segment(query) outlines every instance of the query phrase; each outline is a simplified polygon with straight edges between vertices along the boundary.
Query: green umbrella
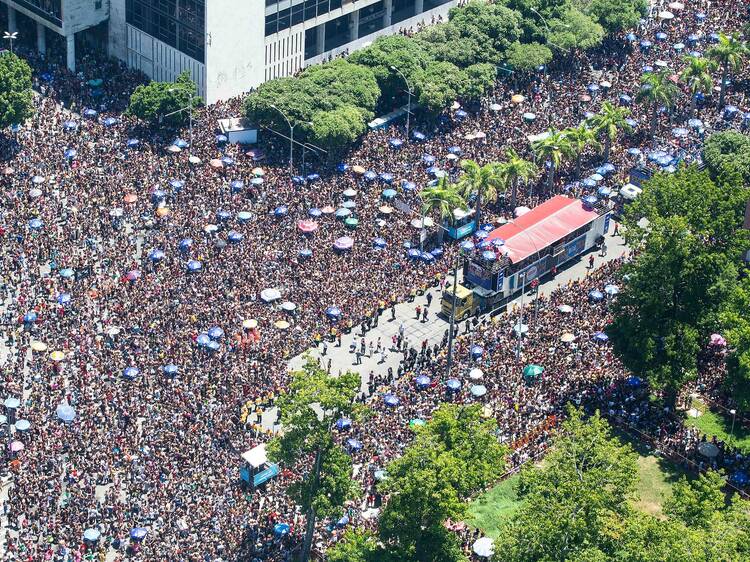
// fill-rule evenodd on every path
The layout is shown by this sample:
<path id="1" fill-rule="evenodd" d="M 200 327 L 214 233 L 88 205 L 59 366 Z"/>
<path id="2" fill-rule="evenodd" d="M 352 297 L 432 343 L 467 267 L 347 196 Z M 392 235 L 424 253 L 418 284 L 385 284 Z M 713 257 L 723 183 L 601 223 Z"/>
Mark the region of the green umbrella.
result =
<path id="1" fill-rule="evenodd" d="M 540 377 L 544 371 L 544 367 L 537 365 L 531 364 L 524 367 L 523 372 L 523 376 L 526 378 L 532 379 Z"/>
<path id="2" fill-rule="evenodd" d="M 425 420 L 418 418 L 414 418 L 416 419 L 412 419 L 409 423 L 410 428 L 420 427 L 425 425 L 426 424 Z"/>
<path id="3" fill-rule="evenodd" d="M 355 228 L 357 227 L 359 222 L 358 219 L 357 219 L 353 217 L 349 217 L 344 221 L 346 226 L 350 228 Z"/>
<path id="4" fill-rule="evenodd" d="M 103 80 L 100 78 L 96 78 L 98 79 L 92 79 L 88 81 L 88 85 L 92 87 L 99 87 L 103 84 Z"/>

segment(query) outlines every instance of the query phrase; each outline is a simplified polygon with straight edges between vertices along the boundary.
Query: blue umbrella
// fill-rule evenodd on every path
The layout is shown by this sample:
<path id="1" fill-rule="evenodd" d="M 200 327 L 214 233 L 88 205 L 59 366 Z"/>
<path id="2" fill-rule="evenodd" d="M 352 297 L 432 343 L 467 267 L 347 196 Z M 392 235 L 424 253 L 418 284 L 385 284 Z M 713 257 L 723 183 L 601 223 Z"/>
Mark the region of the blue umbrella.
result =
<path id="1" fill-rule="evenodd" d="M 252 218 L 252 214 L 250 212 L 246 211 L 241 211 L 237 213 L 237 218 L 238 222 L 242 223 L 246 223 L 247 222 Z"/>
<path id="2" fill-rule="evenodd" d="M 614 166 L 605 164 L 596 169 L 595 173 L 601 176 L 606 176 L 613 171 L 614 171 Z"/>
<path id="3" fill-rule="evenodd" d="M 67 278 L 72 278 L 74 275 L 74 270 L 70 268 L 64 268 L 59 270 L 59 275 L 64 278 L 69 279 Z"/>
<path id="4" fill-rule="evenodd" d="M 176 376 L 179 370 L 178 366 L 173 364 L 168 364 L 163 367 L 163 371 L 166 376 L 172 377 Z"/>
<path id="5" fill-rule="evenodd" d="M 638 121 L 634 119 L 630 118 L 628 118 L 624 121 L 632 128 L 634 128 L 638 125 Z"/>
<path id="6" fill-rule="evenodd" d="M 310 208 L 308 211 L 308 215 L 315 218 L 319 217 L 322 215 L 322 211 L 318 208 Z"/>
<path id="7" fill-rule="evenodd" d="M 487 392 L 486 386 L 482 385 L 473 385 L 470 389 L 471 394 L 476 397 L 480 397 L 485 395 Z"/>
<path id="8" fill-rule="evenodd" d="M 23 321 L 28 324 L 33 323 L 37 320 L 38 316 L 36 312 L 34 311 L 28 311 L 23 317 Z"/>
<path id="9" fill-rule="evenodd" d="M 62 421 L 66 422 L 70 422 L 74 420 L 76 416 L 76 410 L 68 404 L 64 402 L 58 405 L 55 412 L 58 418 Z"/>
<path id="10" fill-rule="evenodd" d="M 343 218 L 347 217 L 351 215 L 351 213 L 350 209 L 346 208 L 339 208 L 335 213 L 335 217 L 338 218 Z"/>
<path id="11" fill-rule="evenodd" d="M 263 184 L 264 182 L 264 178 L 260 177 L 255 177 L 250 180 L 251 185 L 255 186 L 259 186 Z"/>
<path id="12" fill-rule="evenodd" d="M 335 306 L 330 306 L 325 309 L 325 313 L 329 318 L 334 319 L 338 319 L 341 317 L 342 313 L 341 309 L 339 307 Z"/>
<path id="13" fill-rule="evenodd" d="M 588 188 L 592 188 L 596 186 L 596 182 L 593 179 L 589 178 L 585 178 L 585 179 L 581 181 L 581 183 L 584 187 Z"/>
<path id="14" fill-rule="evenodd" d="M 362 443 L 356 439 L 350 438 L 351 439 L 347 439 L 346 443 L 349 450 L 354 451 L 358 451 L 362 449 Z"/>
<path id="15" fill-rule="evenodd" d="M 224 143 L 228 142 L 228 137 L 225 135 L 221 134 L 217 134 L 215 138 L 216 142 L 222 144 L 220 143 Z"/>
<path id="16" fill-rule="evenodd" d="M 164 259 L 165 258 L 165 254 L 162 250 L 158 249 L 153 249 L 149 254 L 149 259 L 153 262 L 158 262 Z"/>
<path id="17" fill-rule="evenodd" d="M 302 258 L 307 258 L 311 257 L 313 253 L 311 249 L 304 248 L 299 250 L 298 255 Z"/>
<path id="18" fill-rule="evenodd" d="M 340 162 L 342 163 L 337 164 L 336 169 L 339 173 L 341 173 L 346 172 L 349 168 L 349 167 L 346 163 Z"/>
<path id="19" fill-rule="evenodd" d="M 657 32 L 655 36 L 658 41 L 663 41 L 667 39 L 667 34 L 663 32 Z"/>
<path id="20" fill-rule="evenodd" d="M 398 397 L 390 393 L 385 395 L 383 400 L 386 405 L 393 407 L 398 405 L 400 401 Z"/>
<path id="21" fill-rule="evenodd" d="M 288 213 L 288 207 L 284 205 L 280 205 L 274 209 L 274 216 L 278 218 L 279 217 L 283 217 L 287 215 Z"/>
<path id="22" fill-rule="evenodd" d="M 652 45 L 652 42 L 644 39 L 645 40 L 641 40 L 640 45 L 641 48 L 645 50 L 649 49 Z"/>
<path id="23" fill-rule="evenodd" d="M 426 262 L 430 262 L 434 260 L 434 256 L 431 253 L 427 252 L 420 252 L 420 259 L 421 259 Z"/>
<path id="24" fill-rule="evenodd" d="M 419 375 L 421 376 L 416 377 L 415 381 L 417 386 L 421 388 L 426 388 L 430 385 L 431 381 L 430 377 L 429 377 L 425 375 Z"/>
<path id="25" fill-rule="evenodd" d="M 62 305 L 66 305 L 70 303 L 71 301 L 71 295 L 68 293 L 66 293 L 62 292 L 64 293 L 59 293 L 57 296 L 57 300 L 58 304 Z"/>
<path id="26" fill-rule="evenodd" d="M 706 18 L 706 14 L 702 12 L 699 12 L 695 14 L 696 19 L 700 22 L 703 22 Z"/>
<path id="27" fill-rule="evenodd" d="M 8 409 L 15 409 L 19 407 L 20 405 L 20 400 L 17 398 L 13 397 L 9 397 L 3 402 L 3 406 Z"/>
<path id="28" fill-rule="evenodd" d="M 505 245 L 505 240 L 504 240 L 500 238 L 493 238 L 495 239 L 491 240 L 490 244 L 495 247 L 501 247 Z"/>
<path id="29" fill-rule="evenodd" d="M 136 367 L 131 367 L 128 367 L 124 370 L 123 375 L 126 379 L 131 380 L 135 380 L 138 376 L 140 372 L 140 370 Z"/>
<path id="30" fill-rule="evenodd" d="M 604 180 L 603 174 L 595 173 L 588 177 L 594 181 L 594 182 L 598 183 Z"/>
<path id="31" fill-rule="evenodd" d="M 594 83 L 587 85 L 587 90 L 591 93 L 595 93 L 599 91 L 599 85 Z"/>
<path id="32" fill-rule="evenodd" d="M 489 240 L 485 239 L 481 241 L 476 245 L 477 249 L 481 250 L 485 250 L 491 247 L 492 247 L 492 242 Z"/>
<path id="33" fill-rule="evenodd" d="M 496 253 L 490 250 L 486 250 L 482 252 L 482 258 L 487 261 L 493 261 L 497 259 Z"/>
<path id="34" fill-rule="evenodd" d="M 604 291 L 607 295 L 613 296 L 619 293 L 619 287 L 613 284 L 609 284 L 605 286 Z"/>
<path id="35" fill-rule="evenodd" d="M 631 376 L 627 379 L 626 384 L 629 386 L 633 387 L 637 387 L 641 385 L 642 383 L 642 379 L 636 376 Z"/>
<path id="36" fill-rule="evenodd" d="M 218 342 L 214 341 L 210 341 L 206 346 L 206 350 L 210 352 L 215 352 L 219 350 L 221 346 Z"/>
<path id="37" fill-rule="evenodd" d="M 391 199 L 395 197 L 397 193 L 396 190 L 395 190 L 391 188 L 387 188 L 389 189 L 385 189 L 382 193 L 382 197 L 385 199 Z"/>
<path id="38" fill-rule="evenodd" d="M 228 233 L 228 238 L 229 242 L 234 243 L 238 243 L 242 241 L 244 237 L 245 236 L 241 233 L 233 230 Z"/>
<path id="39" fill-rule="evenodd" d="M 629 106 L 632 102 L 632 97 L 626 94 L 621 94 L 619 97 L 619 101 L 621 105 Z"/>
<path id="40" fill-rule="evenodd" d="M 466 252 L 468 252 L 474 250 L 475 246 L 473 242 L 469 240 L 467 240 L 460 243 L 460 249 Z"/>
<path id="41" fill-rule="evenodd" d="M 642 68 L 642 72 L 643 74 L 652 73 L 653 71 L 653 66 L 649 65 L 644 65 Z M 651 86 L 648 84 L 644 84 L 641 89 L 644 90 L 648 89 Z"/>
<path id="42" fill-rule="evenodd" d="M 227 211 L 223 210 L 218 210 L 216 214 L 217 220 L 221 222 L 223 222 L 228 221 L 231 217 L 231 213 Z"/>
<path id="43" fill-rule="evenodd" d="M 116 118 L 112 117 L 108 117 L 103 120 L 103 124 L 107 127 L 110 127 L 116 125 L 120 121 Z"/>
<path id="44" fill-rule="evenodd" d="M 187 268 L 189 272 L 199 272 L 202 268 L 202 264 L 200 261 L 196 260 L 189 260 L 187 264 Z"/>
<path id="45" fill-rule="evenodd" d="M 416 130 L 412 132 L 412 138 L 415 140 L 419 141 L 423 141 L 426 139 L 426 135 Z"/>
<path id="46" fill-rule="evenodd" d="M 461 109 L 460 109 L 455 112 L 455 114 L 456 118 L 460 119 L 464 119 L 468 115 L 467 112 Z"/>
<path id="47" fill-rule="evenodd" d="M 612 193 L 612 189 L 606 186 L 602 186 L 598 188 L 597 192 L 599 196 L 604 197 L 609 197 Z"/>
<path id="48" fill-rule="evenodd" d="M 337 420 L 335 425 L 337 429 L 341 430 L 345 430 L 350 428 L 352 424 L 352 420 L 348 418 L 344 417 L 342 417 Z"/>
<path id="49" fill-rule="evenodd" d="M 385 183 L 390 184 L 393 180 L 394 179 L 393 175 L 387 172 L 384 172 L 379 175 L 381 181 Z"/>
<path id="50" fill-rule="evenodd" d="M 452 391 L 456 391 L 460 390 L 461 386 L 461 385 L 460 381 L 454 378 L 452 379 L 447 380 L 445 384 L 448 389 Z"/>
<path id="51" fill-rule="evenodd" d="M 598 202 L 598 198 L 592 195 L 591 195 L 584 197 L 582 200 L 584 204 L 590 207 L 592 207 Z"/>
<path id="52" fill-rule="evenodd" d="M 402 188 L 406 191 L 414 191 L 417 187 L 415 183 L 411 181 L 409 181 L 403 180 L 401 184 Z"/>
<path id="53" fill-rule="evenodd" d="M 434 258 L 438 258 L 443 256 L 444 252 L 442 248 L 435 248 L 430 251 L 430 253 Z"/>
<path id="54" fill-rule="evenodd" d="M 157 189 L 152 192 L 151 196 L 152 202 L 156 204 L 161 202 L 165 200 L 166 196 L 166 192 L 162 190 L 158 189 Z"/>
<path id="55" fill-rule="evenodd" d="M 77 154 L 76 150 L 72 148 L 69 148 L 64 151 L 64 157 L 69 160 L 74 159 Z"/>
<path id="56" fill-rule="evenodd" d="M 461 148 L 457 146 L 452 146 L 448 148 L 448 152 L 451 154 L 458 155 L 460 155 L 462 152 Z"/>
<path id="57" fill-rule="evenodd" d="M 665 167 L 669 166 L 671 165 L 673 161 L 673 157 L 670 155 L 665 155 L 660 157 L 657 161 L 660 166 Z"/>
<path id="58" fill-rule="evenodd" d="M 234 192 L 240 192 L 243 188 L 244 190 L 245 185 L 244 181 L 240 180 L 234 180 L 230 182 L 230 189 Z"/>
<path id="59" fill-rule="evenodd" d="M 403 140 L 396 138 L 392 138 L 388 140 L 389 144 L 392 148 L 396 149 L 400 148 L 403 144 Z"/>
<path id="60" fill-rule="evenodd" d="M 43 221 L 42 220 L 37 218 L 38 219 L 33 219 L 29 221 L 28 225 L 31 230 L 38 230 L 42 229 L 43 225 Z"/>
<path id="61" fill-rule="evenodd" d="M 129 148 L 133 148 L 137 147 L 140 143 L 141 142 L 137 139 L 132 138 L 134 139 L 130 139 L 126 142 L 126 146 Z"/>
<path id="62" fill-rule="evenodd" d="M 208 330 L 208 334 L 211 339 L 216 340 L 223 338 L 224 334 L 224 330 L 217 326 L 213 326 L 215 327 L 212 327 Z"/>
<path id="63" fill-rule="evenodd" d="M 712 43 L 718 43 L 720 38 L 719 34 L 715 32 L 709 35 L 709 41 Z"/>
<path id="64" fill-rule="evenodd" d="M 90 528 L 84 531 L 83 536 L 84 540 L 90 542 L 94 542 L 98 541 L 101 535 L 100 531 L 98 529 Z"/>
<path id="65" fill-rule="evenodd" d="M 349 516 L 345 515 L 339 519 L 336 524 L 337 527 L 343 527 L 347 525 L 350 521 Z"/>
<path id="66" fill-rule="evenodd" d="M 728 105 L 724 107 L 723 114 L 726 119 L 731 119 L 738 113 L 738 109 L 736 106 L 732 105 Z"/>
<path id="67" fill-rule="evenodd" d="M 422 157 L 422 162 L 426 165 L 430 165 L 434 164 L 435 160 L 435 157 L 429 154 L 424 154 Z"/>
<path id="68" fill-rule="evenodd" d="M 306 178 L 308 182 L 314 182 L 320 179 L 320 175 L 316 173 L 312 173 L 308 175 L 307 176 Z"/>
<path id="69" fill-rule="evenodd" d="M 627 153 L 631 156 L 636 157 L 641 155 L 641 151 L 640 149 L 636 147 L 632 147 L 627 150 Z"/>
<path id="70" fill-rule="evenodd" d="M 292 177 L 292 182 L 298 185 L 304 184 L 305 183 L 305 179 L 304 177 L 295 175 L 295 176 Z"/>
<path id="71" fill-rule="evenodd" d="M 412 248 L 407 251 L 407 256 L 412 259 L 417 259 L 420 257 L 421 253 L 418 249 Z"/>
<path id="72" fill-rule="evenodd" d="M 192 239 L 187 238 L 180 241 L 178 246 L 180 251 L 184 252 L 188 252 L 192 246 L 193 242 Z"/>
<path id="73" fill-rule="evenodd" d="M 592 337 L 596 342 L 601 343 L 607 342 L 609 338 L 605 333 L 601 331 L 598 331 L 594 333 Z"/>
<path id="74" fill-rule="evenodd" d="M 738 486 L 745 486 L 748 482 L 748 478 L 747 474 L 741 471 L 735 471 L 731 476 L 731 480 L 735 482 Z"/>
<path id="75" fill-rule="evenodd" d="M 289 533 L 290 529 L 290 525 L 289 525 L 285 523 L 278 523 L 274 525 L 274 534 L 278 537 L 282 537 L 287 534 Z"/>
<path id="76" fill-rule="evenodd" d="M 700 39 L 700 37 L 696 34 L 689 34 L 687 38 L 688 43 L 692 45 L 696 44 Z"/>
<path id="77" fill-rule="evenodd" d="M 626 35 L 626 40 L 629 42 L 633 42 L 637 41 L 637 36 L 633 33 L 631 32 Z"/>
<path id="78" fill-rule="evenodd" d="M 470 352 L 471 356 L 475 359 L 476 359 L 482 356 L 484 352 L 484 350 L 481 346 L 477 345 L 475 345 L 471 347 Z"/>
<path id="79" fill-rule="evenodd" d="M 136 527 L 130 531 L 130 538 L 135 541 L 140 542 L 147 536 L 148 530 L 144 528 L 140 527 Z"/>
<path id="80" fill-rule="evenodd" d="M 197 346 L 198 345 L 204 347 L 208 345 L 211 341 L 210 337 L 206 334 L 199 334 L 196 339 Z"/>
<path id="81" fill-rule="evenodd" d="M 683 127 L 676 127 L 672 129 L 672 135 L 677 138 L 687 137 L 689 134 L 689 130 Z"/>
<path id="82" fill-rule="evenodd" d="M 99 113 L 95 110 L 90 108 L 83 110 L 83 115 L 86 117 L 91 118 L 95 118 L 98 114 Z"/>
<path id="83" fill-rule="evenodd" d="M 475 233 L 476 238 L 481 240 L 489 236 L 489 232 L 482 230 L 480 230 Z"/>
<path id="84" fill-rule="evenodd" d="M 382 249 L 386 247 L 387 243 L 385 239 L 383 238 L 378 237 L 373 240 L 373 246 L 378 249 Z"/>
<path id="85" fill-rule="evenodd" d="M 228 156 L 225 156 L 221 158 L 221 160 L 225 166 L 232 166 L 235 162 L 236 161 L 232 158 Z"/>
<path id="86" fill-rule="evenodd" d="M 172 188 L 176 190 L 178 190 L 184 187 L 185 183 L 184 181 L 177 179 L 171 179 L 169 183 Z"/>
<path id="87" fill-rule="evenodd" d="M 377 174 L 374 172 L 370 170 L 369 170 L 365 172 L 364 177 L 367 181 L 373 181 L 377 178 Z"/>
<path id="88" fill-rule="evenodd" d="M 448 172 L 444 170 L 437 169 L 433 171 L 434 176 L 437 178 L 443 178 L 448 176 Z"/>
<path id="89" fill-rule="evenodd" d="M 593 301 L 594 302 L 599 302 L 603 300 L 604 299 L 604 295 L 601 291 L 594 289 L 589 292 L 588 295 L 589 300 Z"/>

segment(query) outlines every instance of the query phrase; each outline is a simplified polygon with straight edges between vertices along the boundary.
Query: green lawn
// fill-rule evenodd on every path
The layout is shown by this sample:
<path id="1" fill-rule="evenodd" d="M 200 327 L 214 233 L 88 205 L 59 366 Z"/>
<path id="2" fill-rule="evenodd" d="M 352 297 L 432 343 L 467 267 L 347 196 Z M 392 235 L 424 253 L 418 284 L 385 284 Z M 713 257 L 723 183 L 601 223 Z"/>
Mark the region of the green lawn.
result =
<path id="1" fill-rule="evenodd" d="M 732 428 L 732 419 L 731 415 L 724 415 L 712 410 L 702 401 L 698 399 L 693 399 L 692 406 L 703 414 L 696 418 L 686 415 L 686 424 L 696 427 L 710 438 L 714 436 L 724 441 L 729 441 Z M 750 453 L 750 432 L 743 428 L 739 423 L 735 423 L 733 435 L 731 440 L 733 445 L 740 449 L 744 453 Z"/>
<path id="2" fill-rule="evenodd" d="M 640 500 L 634 503 L 638 509 L 656 516 L 660 516 L 663 503 L 672 493 L 672 484 L 685 473 L 678 467 L 651 452 L 639 443 L 629 441 L 639 455 L 637 460 L 639 477 L 637 489 Z M 465 520 L 470 526 L 479 528 L 488 536 L 493 538 L 498 537 L 502 523 L 520 507 L 521 503 L 516 494 L 516 485 L 520 476 L 516 475 L 500 483 L 477 498 L 469 506 L 469 517 Z"/>

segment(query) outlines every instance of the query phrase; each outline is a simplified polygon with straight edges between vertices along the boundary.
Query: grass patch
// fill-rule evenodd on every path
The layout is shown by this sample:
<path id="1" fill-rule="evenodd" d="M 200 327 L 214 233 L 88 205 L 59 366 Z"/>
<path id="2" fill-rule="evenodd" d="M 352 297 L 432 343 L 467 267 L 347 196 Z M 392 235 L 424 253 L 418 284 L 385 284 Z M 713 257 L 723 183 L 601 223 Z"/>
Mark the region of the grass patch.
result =
<path id="1" fill-rule="evenodd" d="M 516 474 L 501 482 L 477 498 L 469 505 L 467 523 L 471 526 L 481 529 L 485 535 L 495 538 L 499 535 L 501 525 L 508 518 L 520 507 L 521 503 L 516 492 L 516 485 L 520 477 Z"/>
<path id="2" fill-rule="evenodd" d="M 723 414 L 716 411 L 712 411 L 708 405 L 699 399 L 692 400 L 692 406 L 702 414 L 697 417 L 692 417 L 686 413 L 685 423 L 696 428 L 703 433 L 710 439 L 714 436 L 725 442 L 729 442 L 731 436 L 731 444 L 744 453 L 750 453 L 750 431 L 743 427 L 737 419 L 732 434 L 732 416 Z"/>

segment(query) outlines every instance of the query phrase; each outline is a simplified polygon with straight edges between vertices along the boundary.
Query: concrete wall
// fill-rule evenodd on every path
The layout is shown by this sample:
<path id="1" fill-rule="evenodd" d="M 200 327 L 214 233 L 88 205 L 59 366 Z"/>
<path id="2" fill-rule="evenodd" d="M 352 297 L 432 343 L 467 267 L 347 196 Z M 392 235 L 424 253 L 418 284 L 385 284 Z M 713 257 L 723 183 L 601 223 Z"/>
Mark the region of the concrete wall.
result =
<path id="1" fill-rule="evenodd" d="M 128 58 L 127 45 L 126 11 L 125 4 L 126 0 L 110 0 L 110 5 L 109 26 L 108 33 L 109 37 L 108 54 L 111 56 L 127 62 Z"/>
<path id="2" fill-rule="evenodd" d="M 206 29 L 208 33 L 206 43 L 206 100 L 210 103 L 235 96 L 247 91 L 263 82 L 265 73 L 264 2 L 257 0 L 242 2 L 240 8 L 236 0 L 208 0 L 206 4 Z"/>
<path id="3" fill-rule="evenodd" d="M 110 0 L 101 0 L 102 8 L 94 9 L 94 0 L 63 0 L 62 4 L 63 22 L 63 34 L 66 35 L 79 32 L 94 26 L 106 20 L 109 16 Z"/>

